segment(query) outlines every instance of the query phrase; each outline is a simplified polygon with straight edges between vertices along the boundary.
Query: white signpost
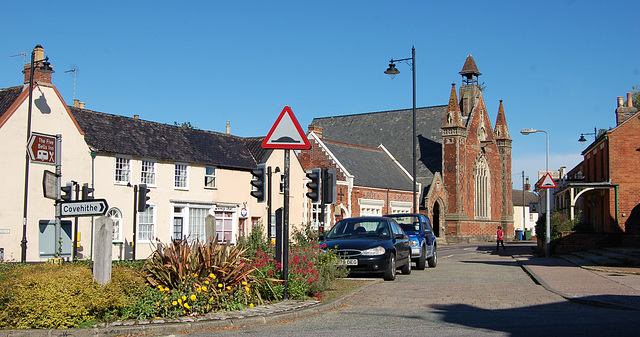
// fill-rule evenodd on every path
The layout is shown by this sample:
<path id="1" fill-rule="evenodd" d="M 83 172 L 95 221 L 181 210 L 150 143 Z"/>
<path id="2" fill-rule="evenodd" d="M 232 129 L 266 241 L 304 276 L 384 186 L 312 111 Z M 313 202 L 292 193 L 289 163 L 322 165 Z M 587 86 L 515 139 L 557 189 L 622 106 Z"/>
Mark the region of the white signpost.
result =
<path id="1" fill-rule="evenodd" d="M 84 200 L 61 202 L 61 217 L 70 217 L 91 216 L 104 215 L 108 209 L 108 205 L 106 199 L 95 199 L 91 200 Z"/>

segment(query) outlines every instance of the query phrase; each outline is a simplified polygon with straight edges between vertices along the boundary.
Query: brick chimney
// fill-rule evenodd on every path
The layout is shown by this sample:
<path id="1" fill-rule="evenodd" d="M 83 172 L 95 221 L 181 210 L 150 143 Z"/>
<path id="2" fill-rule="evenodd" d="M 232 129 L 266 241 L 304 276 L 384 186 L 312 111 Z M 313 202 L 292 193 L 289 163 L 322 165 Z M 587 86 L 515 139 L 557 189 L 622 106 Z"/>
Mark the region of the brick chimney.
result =
<path id="1" fill-rule="evenodd" d="M 323 129 L 321 126 L 317 125 L 309 125 L 308 132 L 309 133 L 313 132 L 318 138 L 322 139 L 323 135 Z"/>
<path id="2" fill-rule="evenodd" d="M 621 124 L 634 115 L 638 112 L 638 109 L 633 106 L 633 102 L 632 93 L 627 93 L 627 106 L 624 105 L 623 97 L 618 97 L 617 102 L 616 117 L 617 125 Z"/>
<path id="3" fill-rule="evenodd" d="M 34 61 L 34 82 L 41 83 L 51 83 L 52 73 L 54 73 L 48 60 L 44 55 L 44 48 L 40 45 L 35 46 L 33 51 Z M 30 72 L 31 62 L 30 62 L 26 64 L 25 63 L 23 72 L 25 76 L 24 84 L 28 84 L 30 81 Z"/>

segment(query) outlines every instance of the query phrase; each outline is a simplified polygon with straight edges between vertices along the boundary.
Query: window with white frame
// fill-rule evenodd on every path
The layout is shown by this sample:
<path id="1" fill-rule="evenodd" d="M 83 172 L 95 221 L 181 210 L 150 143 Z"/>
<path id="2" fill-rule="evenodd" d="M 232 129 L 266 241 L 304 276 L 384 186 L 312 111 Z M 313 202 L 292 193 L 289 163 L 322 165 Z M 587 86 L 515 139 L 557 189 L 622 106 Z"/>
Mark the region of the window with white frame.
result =
<path id="1" fill-rule="evenodd" d="M 382 211 L 384 204 L 384 200 L 363 199 L 359 199 L 360 209 L 360 216 L 382 216 Z"/>
<path id="2" fill-rule="evenodd" d="M 321 223 L 321 204 L 311 204 L 312 208 L 311 209 L 311 223 L 312 229 L 317 230 Z M 324 220 L 325 226 L 328 225 L 329 209 L 329 205 L 325 205 L 325 218 Z"/>
<path id="3" fill-rule="evenodd" d="M 152 241 L 155 236 L 154 234 L 155 220 L 154 212 L 156 206 L 151 205 L 143 212 L 138 212 L 138 237 L 140 241 L 148 241 L 146 242 Z"/>
<path id="4" fill-rule="evenodd" d="M 391 210 L 391 214 L 400 214 L 411 213 L 413 205 L 412 202 L 391 201 L 390 204 Z"/>
<path id="5" fill-rule="evenodd" d="M 488 164 L 486 158 L 483 156 L 478 160 L 474 169 L 475 195 L 475 219 L 489 219 L 490 215 L 491 195 L 490 191 L 491 187 L 490 173 Z"/>
<path id="6" fill-rule="evenodd" d="M 121 231 L 122 227 L 122 215 L 121 211 L 117 208 L 112 208 L 107 212 L 106 216 L 110 218 L 113 222 L 113 230 L 112 241 L 115 242 L 122 242 L 122 235 Z"/>
<path id="7" fill-rule="evenodd" d="M 216 167 L 206 166 L 205 169 L 205 179 L 204 186 L 207 188 L 216 188 Z"/>
<path id="8" fill-rule="evenodd" d="M 115 157 L 115 174 L 114 179 L 115 183 L 121 184 L 125 184 L 130 182 L 130 158 L 120 157 Z"/>
<path id="9" fill-rule="evenodd" d="M 174 186 L 175 188 L 186 189 L 188 188 L 188 165 L 186 164 L 180 164 L 176 163 L 175 166 L 174 182 Z"/>
<path id="10" fill-rule="evenodd" d="M 156 162 L 148 160 L 141 160 L 141 166 L 140 183 L 145 184 L 149 186 L 156 186 Z"/>
<path id="11" fill-rule="evenodd" d="M 189 239 L 193 241 L 198 240 L 202 242 L 205 240 L 205 219 L 208 214 L 209 216 L 209 209 L 205 208 L 189 208 Z"/>
<path id="12" fill-rule="evenodd" d="M 217 238 L 219 242 L 231 243 L 235 243 L 234 232 L 234 212 L 223 210 L 216 210 L 215 213 Z"/>

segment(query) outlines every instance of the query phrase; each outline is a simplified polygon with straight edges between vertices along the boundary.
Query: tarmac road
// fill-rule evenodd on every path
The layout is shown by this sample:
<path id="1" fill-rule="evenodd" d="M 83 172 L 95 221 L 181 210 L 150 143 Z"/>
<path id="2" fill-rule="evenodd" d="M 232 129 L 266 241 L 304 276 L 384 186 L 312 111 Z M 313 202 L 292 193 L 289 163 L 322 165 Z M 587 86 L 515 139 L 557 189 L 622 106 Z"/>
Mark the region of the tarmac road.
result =
<path id="1" fill-rule="evenodd" d="M 411 275 L 399 274 L 395 282 L 377 282 L 362 289 L 340 308 L 312 316 L 274 324 L 258 325 L 239 329 L 209 330 L 189 333 L 184 336 L 245 336 L 386 336 L 397 335 L 420 336 L 528 336 L 555 335 L 574 336 L 615 335 L 626 336 L 635 335 L 640 329 L 640 313 L 636 311 L 611 309 L 571 302 L 536 283 L 510 255 L 493 253 L 494 246 L 490 244 L 477 245 L 462 244 L 439 247 L 439 266 L 422 271 L 414 270 Z"/>

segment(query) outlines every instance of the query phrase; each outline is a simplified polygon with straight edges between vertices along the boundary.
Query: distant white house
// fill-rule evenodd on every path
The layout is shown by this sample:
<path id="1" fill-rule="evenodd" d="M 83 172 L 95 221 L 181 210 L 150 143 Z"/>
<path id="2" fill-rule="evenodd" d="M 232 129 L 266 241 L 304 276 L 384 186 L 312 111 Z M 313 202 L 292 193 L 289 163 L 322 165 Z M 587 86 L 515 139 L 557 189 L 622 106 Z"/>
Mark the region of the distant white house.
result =
<path id="1" fill-rule="evenodd" d="M 514 207 L 514 211 L 513 215 L 514 219 L 514 230 L 532 230 L 532 236 L 535 236 L 535 228 L 539 215 L 538 211 L 539 209 L 539 196 L 535 193 L 529 191 L 517 190 L 512 190 L 512 199 Z"/>

